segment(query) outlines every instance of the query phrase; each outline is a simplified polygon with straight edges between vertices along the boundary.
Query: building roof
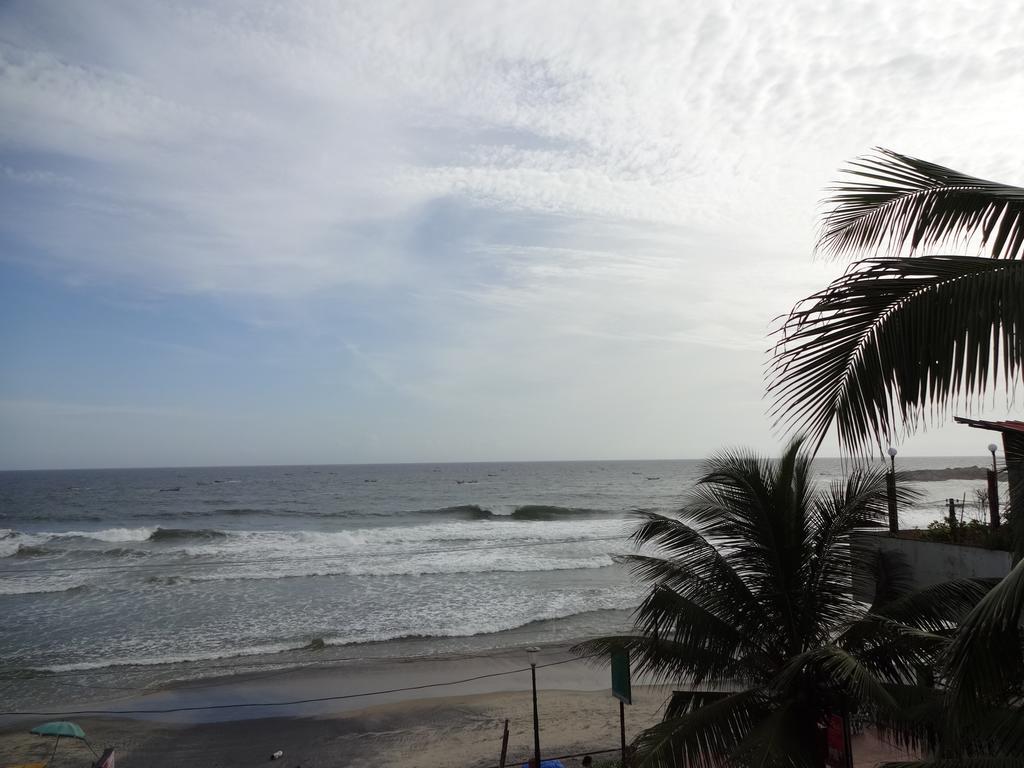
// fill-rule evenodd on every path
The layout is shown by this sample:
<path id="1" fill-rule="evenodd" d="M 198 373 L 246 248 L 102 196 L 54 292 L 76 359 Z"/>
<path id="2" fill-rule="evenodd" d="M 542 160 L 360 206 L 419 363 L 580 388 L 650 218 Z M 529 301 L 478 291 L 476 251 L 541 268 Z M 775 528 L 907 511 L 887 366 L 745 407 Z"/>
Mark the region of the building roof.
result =
<path id="1" fill-rule="evenodd" d="M 1003 433 L 1015 433 L 1024 435 L 1024 421 L 1011 420 L 1003 421 L 991 421 L 972 419 L 961 417 L 953 417 L 957 423 L 965 424 L 972 427 L 996 431 Z"/>

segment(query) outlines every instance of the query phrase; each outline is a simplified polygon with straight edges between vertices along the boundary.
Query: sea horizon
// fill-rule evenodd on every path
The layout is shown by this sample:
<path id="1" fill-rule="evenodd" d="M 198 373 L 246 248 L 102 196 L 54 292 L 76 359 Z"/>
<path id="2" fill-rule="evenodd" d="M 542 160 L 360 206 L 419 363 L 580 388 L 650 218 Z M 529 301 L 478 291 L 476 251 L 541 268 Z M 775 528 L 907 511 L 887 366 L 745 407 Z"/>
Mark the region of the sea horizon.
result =
<path id="1" fill-rule="evenodd" d="M 400 466 L 511 464 L 569 464 L 642 462 L 646 463 L 669 462 L 704 462 L 717 451 L 713 450 L 707 456 L 683 458 L 613 458 L 555 459 L 497 459 L 469 460 L 345 462 L 225 464 L 192 464 L 168 465 L 33 467 L 0 468 L 0 473 L 35 472 L 115 471 L 152 470 L 250 469 L 267 468 L 333 467 L 377 467 Z M 897 462 L 908 460 L 936 460 L 941 459 L 976 460 L 986 463 L 991 461 L 990 454 L 976 455 L 938 453 L 934 454 L 897 454 Z M 881 461 L 888 463 L 888 455 L 881 454 L 875 455 L 848 456 L 815 454 L 815 461 L 822 460 L 856 462 L 863 460 L 868 462 Z M 760 452 L 768 459 L 775 455 L 770 452 Z M 730 450 L 730 445 L 717 450 Z"/>

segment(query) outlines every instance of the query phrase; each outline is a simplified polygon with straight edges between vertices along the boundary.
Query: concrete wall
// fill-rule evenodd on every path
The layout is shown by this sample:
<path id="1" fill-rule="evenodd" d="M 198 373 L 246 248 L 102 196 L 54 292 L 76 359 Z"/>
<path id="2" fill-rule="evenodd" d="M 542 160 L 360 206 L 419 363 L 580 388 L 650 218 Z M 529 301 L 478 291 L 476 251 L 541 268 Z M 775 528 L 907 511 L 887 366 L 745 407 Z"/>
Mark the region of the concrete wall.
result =
<path id="1" fill-rule="evenodd" d="M 864 532 L 854 534 L 853 543 L 854 549 L 884 550 L 902 553 L 913 572 L 915 587 L 923 587 L 957 578 L 1001 578 L 1007 575 L 1011 569 L 1011 553 L 996 550 L 917 540 L 890 537 L 888 533 Z M 873 579 L 869 573 L 855 568 L 854 579 L 854 591 L 860 599 L 869 599 L 873 592 Z"/>

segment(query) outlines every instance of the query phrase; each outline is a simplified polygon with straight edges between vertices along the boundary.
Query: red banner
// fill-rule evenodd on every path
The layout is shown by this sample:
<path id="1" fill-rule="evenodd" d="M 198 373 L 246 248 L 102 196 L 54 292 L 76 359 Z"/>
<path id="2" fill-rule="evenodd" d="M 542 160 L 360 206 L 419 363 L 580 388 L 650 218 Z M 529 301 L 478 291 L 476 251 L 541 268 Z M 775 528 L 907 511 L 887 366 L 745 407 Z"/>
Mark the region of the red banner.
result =
<path id="1" fill-rule="evenodd" d="M 829 718 L 826 738 L 827 742 L 827 753 L 826 764 L 828 768 L 847 768 L 850 764 L 848 755 L 849 745 L 847 744 L 845 723 L 842 717 L 834 715 Z"/>

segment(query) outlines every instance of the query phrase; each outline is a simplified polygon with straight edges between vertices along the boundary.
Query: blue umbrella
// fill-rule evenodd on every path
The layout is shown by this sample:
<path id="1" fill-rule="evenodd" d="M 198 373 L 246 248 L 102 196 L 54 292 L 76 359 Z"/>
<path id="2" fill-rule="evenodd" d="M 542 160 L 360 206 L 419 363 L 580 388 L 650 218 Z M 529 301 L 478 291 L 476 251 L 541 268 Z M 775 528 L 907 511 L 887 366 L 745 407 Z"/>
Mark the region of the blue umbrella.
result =
<path id="1" fill-rule="evenodd" d="M 68 721 L 51 721 L 32 728 L 30 733 L 43 736 L 51 736 L 56 737 L 54 747 L 47 762 L 48 763 L 53 759 L 60 741 L 61 737 L 80 739 L 92 750 L 86 739 L 84 731 L 76 724 Z"/>
<path id="2" fill-rule="evenodd" d="M 31 729 L 31 733 L 36 735 L 75 738 L 85 740 L 85 733 L 77 724 L 66 721 L 53 721 L 42 724 Z"/>

